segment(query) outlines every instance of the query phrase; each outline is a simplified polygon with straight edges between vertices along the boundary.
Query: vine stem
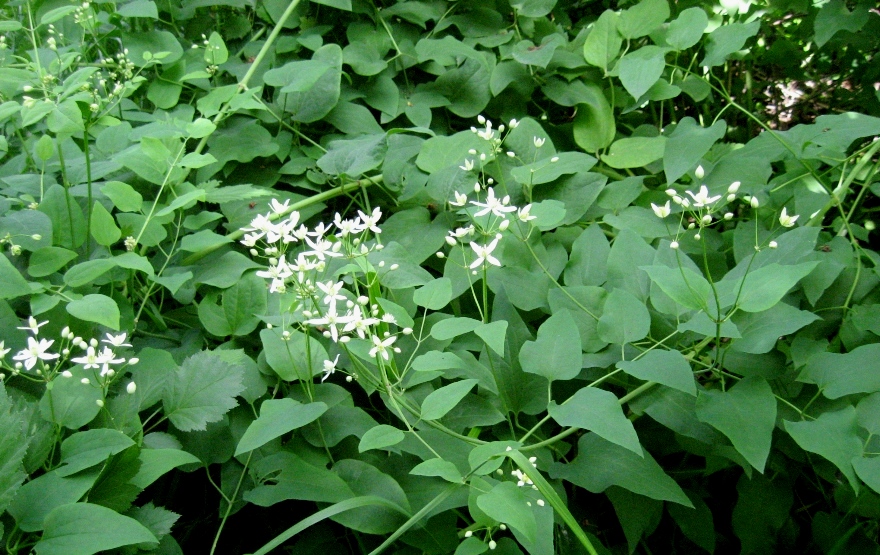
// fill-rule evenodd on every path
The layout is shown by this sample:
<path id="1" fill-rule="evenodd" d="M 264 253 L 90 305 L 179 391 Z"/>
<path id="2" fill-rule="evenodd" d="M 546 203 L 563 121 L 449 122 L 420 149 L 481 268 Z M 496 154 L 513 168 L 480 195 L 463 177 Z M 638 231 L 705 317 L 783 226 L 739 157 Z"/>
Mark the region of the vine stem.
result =
<path id="1" fill-rule="evenodd" d="M 210 552 L 210 555 L 214 555 L 223 529 L 231 513 L 235 501 L 242 485 L 245 475 L 247 474 L 248 468 L 253 452 L 252 450 L 248 455 L 248 457 L 231 498 L 228 501 L 228 505 L 214 538 Z"/>

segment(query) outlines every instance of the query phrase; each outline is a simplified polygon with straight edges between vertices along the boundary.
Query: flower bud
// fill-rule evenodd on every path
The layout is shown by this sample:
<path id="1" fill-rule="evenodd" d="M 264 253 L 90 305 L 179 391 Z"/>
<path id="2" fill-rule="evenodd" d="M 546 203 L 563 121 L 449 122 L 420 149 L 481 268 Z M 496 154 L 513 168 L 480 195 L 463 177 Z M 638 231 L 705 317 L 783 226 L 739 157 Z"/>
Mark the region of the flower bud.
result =
<path id="1" fill-rule="evenodd" d="M 101 399 L 97 399 L 95 402 L 98 407 L 104 407 L 104 401 Z"/>
<path id="2" fill-rule="evenodd" d="M 127 393 L 129 394 L 133 394 L 135 393 L 137 388 L 136 383 L 132 381 L 127 384 L 126 389 Z"/>
<path id="3" fill-rule="evenodd" d="M 755 196 L 751 197 L 749 202 L 750 202 L 751 207 L 757 209 L 760 205 L 759 200 Z"/>
<path id="4" fill-rule="evenodd" d="M 490 540 L 488 544 L 490 550 L 495 550 L 497 546 L 497 544 L 494 540 Z"/>
<path id="5" fill-rule="evenodd" d="M 674 250 L 679 248 L 679 243 L 676 241 L 672 241 L 670 244 L 670 248 Z"/>
<path id="6" fill-rule="evenodd" d="M 775 241 L 770 241 L 768 245 L 770 249 L 776 249 L 778 246 L 777 242 Z"/>
<path id="7" fill-rule="evenodd" d="M 730 220 L 734 217 L 734 214 L 730 212 L 728 212 L 724 214 L 724 219 L 729 221 Z"/>
<path id="8" fill-rule="evenodd" d="M 728 194 L 727 199 L 728 202 L 732 202 L 736 199 L 736 195 L 734 194 Z"/>
<path id="9" fill-rule="evenodd" d="M 731 194 L 735 194 L 739 190 L 741 183 L 738 181 L 734 181 L 728 188 L 728 193 Z"/>
<path id="10" fill-rule="evenodd" d="M 703 178 L 705 174 L 703 167 L 699 164 L 695 171 L 695 177 L 698 179 L 703 179 Z"/>

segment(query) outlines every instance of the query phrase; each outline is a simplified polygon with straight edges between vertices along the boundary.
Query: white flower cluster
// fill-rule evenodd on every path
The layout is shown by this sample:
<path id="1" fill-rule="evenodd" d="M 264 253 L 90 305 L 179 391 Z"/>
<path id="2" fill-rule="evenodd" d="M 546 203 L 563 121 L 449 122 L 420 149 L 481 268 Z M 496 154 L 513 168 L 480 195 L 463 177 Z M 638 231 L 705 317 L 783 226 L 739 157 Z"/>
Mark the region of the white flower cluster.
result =
<path id="1" fill-rule="evenodd" d="M 255 274 L 270 280 L 269 291 L 275 293 L 293 292 L 301 302 L 302 325 L 317 329 L 325 337 L 336 343 L 346 344 L 355 337 L 373 344 L 369 352 L 371 357 L 388 361 L 392 353 L 401 352 L 394 344 L 399 336 L 387 331 L 389 325 L 398 325 L 392 313 L 383 313 L 378 304 L 357 290 L 359 283 L 353 281 L 354 293 L 346 289 L 346 282 L 335 279 L 325 279 L 330 259 L 350 259 L 363 258 L 373 251 L 382 249 L 382 245 L 369 240 L 369 233 L 377 236 L 382 232 L 378 224 L 383 213 L 376 207 L 369 215 L 359 210 L 356 218 L 344 219 L 337 212 L 331 225 L 320 223 L 312 229 L 300 223 L 300 212 L 290 210 L 289 201 L 281 203 L 273 199 L 270 203 L 271 213 L 256 216 L 243 231 L 247 232 L 241 243 L 251 248 L 251 255 L 268 257 L 269 267 Z M 325 361 L 323 381 L 337 370 L 338 355 L 333 361 Z M 411 334 L 411 328 L 403 328 L 400 333 Z M 393 263 L 388 270 L 398 269 Z"/>
<path id="2" fill-rule="evenodd" d="M 5 347 L 5 341 L 0 341 L 0 367 L 11 372 L 12 375 L 21 375 L 22 371 L 32 372 L 45 381 L 51 381 L 57 375 L 67 378 L 74 376 L 70 370 L 60 370 L 66 362 L 82 365 L 85 370 L 94 369 L 97 386 L 107 386 L 124 366 L 137 364 L 138 359 L 119 357 L 115 349 L 131 347 L 124 332 L 117 335 L 107 334 L 100 342 L 94 338 L 87 340 L 74 334 L 68 327 L 63 328 L 57 351 L 50 350 L 55 344 L 57 340 L 38 337 L 40 329 L 49 321 L 38 322 L 34 317 L 30 317 L 25 326 L 17 328 L 32 333 L 27 339 L 27 347 L 17 352 L 12 358 L 14 362 L 10 365 L 4 358 L 12 350 Z M 129 393 L 133 393 L 136 387 L 132 381 L 128 387 Z M 81 351 L 81 356 L 72 356 L 74 348 Z M 92 383 L 88 378 L 82 378 L 83 383 Z"/>
<path id="3" fill-rule="evenodd" d="M 701 185 L 696 193 L 689 190 L 684 191 L 687 196 L 680 195 L 675 189 L 670 188 L 665 191 L 673 203 L 682 207 L 682 221 L 685 213 L 689 213 L 690 217 L 687 226 L 688 231 L 696 229 L 694 238 L 700 241 L 702 230 L 716 223 L 716 215 L 722 207 L 721 197 L 725 196 L 726 203 L 735 202 L 741 184 L 737 180 L 728 187 L 726 195 L 710 195 L 707 185 Z M 788 215 L 787 209 L 783 208 L 778 219 L 779 223 L 782 227 L 789 228 L 793 227 L 800 215 Z M 669 200 L 663 205 L 658 205 L 651 203 L 652 210 L 658 218 L 664 219 L 671 214 L 672 208 Z M 757 197 L 746 195 L 741 198 L 752 208 L 756 210 L 760 207 L 760 202 Z M 731 220 L 735 215 L 731 212 L 726 210 L 722 216 L 723 220 Z M 699 179 L 703 178 L 704 170 L 699 165 L 694 175 Z M 670 248 L 675 249 L 679 248 L 678 235 L 670 244 Z M 771 248 L 776 248 L 776 241 L 770 241 L 767 245 Z M 756 245 L 756 249 L 761 248 Z"/>

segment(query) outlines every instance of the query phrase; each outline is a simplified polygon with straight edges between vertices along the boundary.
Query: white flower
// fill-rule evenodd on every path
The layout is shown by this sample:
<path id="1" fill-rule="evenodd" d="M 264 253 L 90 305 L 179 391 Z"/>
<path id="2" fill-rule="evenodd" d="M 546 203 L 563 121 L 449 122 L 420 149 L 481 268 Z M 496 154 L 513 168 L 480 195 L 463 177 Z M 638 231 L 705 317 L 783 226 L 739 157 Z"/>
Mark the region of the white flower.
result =
<path id="1" fill-rule="evenodd" d="M 32 316 L 28 318 L 28 324 L 23 327 L 18 327 L 17 329 L 30 331 L 31 333 L 36 334 L 39 332 L 39 328 L 44 325 L 48 323 L 48 321 L 38 323 L 36 319 Z"/>
<path id="2" fill-rule="evenodd" d="M 374 347 L 369 351 L 369 355 L 375 359 L 379 353 L 385 360 L 389 360 L 388 348 L 397 340 L 397 336 L 389 336 L 383 340 L 379 337 L 375 335 L 371 337 Z"/>
<path id="3" fill-rule="evenodd" d="M 378 222 L 382 215 L 380 208 L 376 207 L 369 216 L 358 210 L 358 213 L 363 224 L 363 229 L 368 229 L 379 235 L 383 231 L 377 226 Z"/>
<path id="4" fill-rule="evenodd" d="M 721 195 L 717 195 L 713 197 L 709 197 L 709 192 L 707 187 L 704 185 L 700 187 L 699 193 L 695 194 L 689 190 L 685 192 L 693 199 L 693 202 L 694 207 L 700 208 L 718 201 L 721 197 Z"/>
<path id="5" fill-rule="evenodd" d="M 661 219 L 667 217 L 671 212 L 670 201 L 666 200 L 668 201 L 664 204 L 666 205 L 658 206 L 651 202 L 651 207 L 656 216 Z"/>
<path id="6" fill-rule="evenodd" d="M 307 255 L 314 255 L 321 261 L 325 260 L 325 257 L 339 257 L 343 254 L 333 250 L 334 243 L 320 238 L 313 242 L 310 237 L 306 237 L 305 242 L 312 250 L 301 253 Z"/>
<path id="7" fill-rule="evenodd" d="M 339 333 L 338 326 L 342 324 L 348 324 L 352 319 L 350 314 L 343 316 L 338 315 L 335 305 L 330 307 L 325 313 L 323 318 L 317 318 L 304 321 L 306 324 L 323 326 L 327 326 L 329 329 L 330 336 L 334 342 L 337 342 L 339 338 Z"/>
<path id="8" fill-rule="evenodd" d="M 1 360 L 12 350 L 8 348 L 5 348 L 5 341 L 0 341 L 0 360 Z"/>
<path id="9" fill-rule="evenodd" d="M 358 219 L 342 219 L 341 215 L 337 212 L 334 217 L 334 225 L 341 231 L 336 235 L 339 237 L 344 237 L 351 234 L 357 234 L 362 231 L 362 227 Z"/>
<path id="10" fill-rule="evenodd" d="M 100 368 L 100 363 L 98 355 L 94 347 L 90 346 L 87 349 L 86 355 L 81 357 L 72 358 L 71 361 L 77 364 L 82 364 L 85 369 L 96 368 Z"/>
<path id="11" fill-rule="evenodd" d="M 530 203 L 519 209 L 517 216 L 519 220 L 525 222 L 536 219 L 536 217 L 530 214 L 530 209 L 531 211 L 532 204 Z"/>
<path id="12" fill-rule="evenodd" d="M 276 199 L 272 199 L 270 202 L 270 208 L 272 212 L 279 215 L 284 213 L 288 208 L 290 200 L 288 199 L 283 202 L 285 203 L 281 203 Z"/>
<path id="13" fill-rule="evenodd" d="M 124 332 L 120 334 L 115 336 L 109 333 L 105 333 L 105 338 L 100 342 L 109 344 L 115 347 L 131 347 L 132 345 L 125 342 L 127 338 L 127 333 Z"/>
<path id="14" fill-rule="evenodd" d="M 454 191 L 455 201 L 450 201 L 450 205 L 458 207 L 464 206 L 467 202 L 467 194 L 462 194 L 457 191 Z"/>
<path id="15" fill-rule="evenodd" d="M 355 305 L 349 313 L 350 319 L 343 328 L 343 333 L 347 333 L 353 331 L 362 339 L 365 339 L 370 327 L 378 324 L 380 320 L 378 318 L 370 317 L 364 317 L 360 306 Z"/>
<path id="16" fill-rule="evenodd" d="M 33 337 L 27 337 L 28 347 L 22 350 L 13 357 L 14 360 L 23 362 L 25 368 L 29 370 L 34 367 L 38 360 L 42 360 L 46 361 L 59 358 L 60 355 L 47 352 L 54 342 L 53 340 L 40 339 L 38 343 Z"/>
<path id="17" fill-rule="evenodd" d="M 107 375 L 111 370 L 109 367 L 110 364 L 117 364 L 126 362 L 124 358 L 114 358 L 116 355 L 110 348 L 105 346 L 98 356 L 98 362 L 102 365 L 102 369 L 100 373 L 101 377 Z"/>
<path id="18" fill-rule="evenodd" d="M 329 376 L 335 372 L 336 368 L 336 364 L 338 363 L 339 356 L 338 353 L 333 361 L 327 360 L 323 361 L 323 370 L 324 374 L 320 382 L 324 382 Z"/>
<path id="19" fill-rule="evenodd" d="M 478 257 L 475 260 L 470 266 L 471 270 L 482 265 L 486 262 L 493 265 L 501 267 L 501 265 L 498 259 L 491 255 L 491 252 L 496 248 L 498 241 L 497 236 L 489 245 L 482 246 L 473 241 L 469 244 Z"/>
<path id="20" fill-rule="evenodd" d="M 523 487 L 524 486 L 529 486 L 533 485 L 533 481 L 529 477 L 527 474 L 518 469 L 516 469 L 510 472 L 514 476 L 518 479 L 517 486 Z"/>
<path id="21" fill-rule="evenodd" d="M 323 283 L 321 282 L 316 283 L 317 287 L 327 295 L 322 300 L 323 303 L 335 308 L 337 300 L 345 300 L 345 296 L 341 295 L 340 292 L 345 284 L 341 281 L 333 283 L 332 280 Z"/>
<path id="22" fill-rule="evenodd" d="M 536 148 L 541 148 L 544 144 L 546 140 L 545 138 L 533 137 L 533 143 Z"/>
<path id="23" fill-rule="evenodd" d="M 495 197 L 494 188 L 490 187 L 488 190 L 488 195 L 485 203 L 481 203 L 476 201 L 471 201 L 471 204 L 483 208 L 473 215 L 477 217 L 485 215 L 491 212 L 496 216 L 503 217 L 505 213 L 516 211 L 516 207 L 506 205 L 505 199 L 509 202 L 508 196 L 503 199 L 498 199 Z"/>
<path id="24" fill-rule="evenodd" d="M 799 215 L 788 216 L 787 210 L 784 206 L 779 217 L 779 221 L 782 226 L 787 228 L 794 227 L 795 223 L 799 217 Z"/>
<path id="25" fill-rule="evenodd" d="M 474 161 L 470 159 L 466 159 L 465 158 L 464 165 L 458 167 L 464 171 L 469 171 L 473 170 L 474 166 Z"/>

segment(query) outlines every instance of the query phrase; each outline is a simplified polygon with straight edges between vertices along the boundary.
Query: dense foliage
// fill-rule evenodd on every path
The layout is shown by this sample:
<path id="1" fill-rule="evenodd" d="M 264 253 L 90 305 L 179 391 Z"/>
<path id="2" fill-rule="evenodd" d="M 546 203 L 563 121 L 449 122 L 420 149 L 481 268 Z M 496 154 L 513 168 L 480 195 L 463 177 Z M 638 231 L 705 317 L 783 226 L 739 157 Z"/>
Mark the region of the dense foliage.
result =
<path id="1" fill-rule="evenodd" d="M 12 0 L 0 7 L 0 358 L 0 531 L 7 554 L 180 553 L 585 553 L 877 553 L 880 549 L 880 256 L 872 247 L 880 186 L 880 15 L 870 1 L 710 1 L 432 0 L 119 0 L 115 2 Z"/>

